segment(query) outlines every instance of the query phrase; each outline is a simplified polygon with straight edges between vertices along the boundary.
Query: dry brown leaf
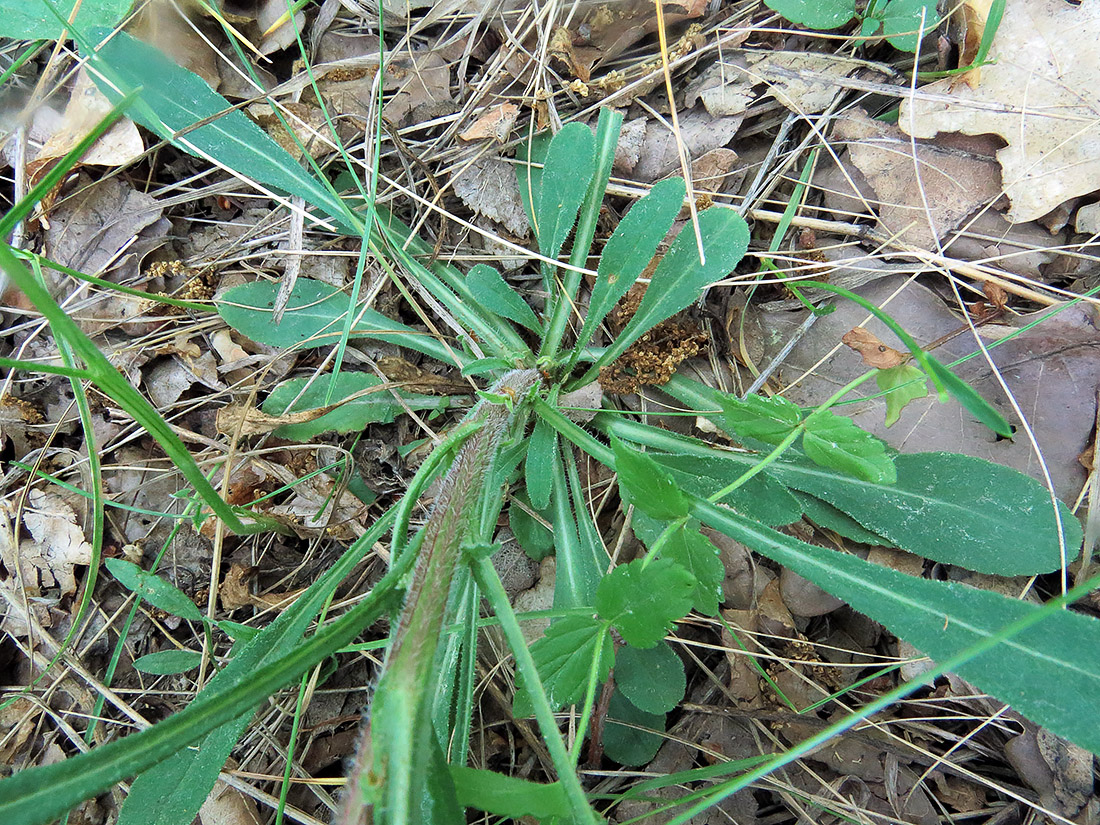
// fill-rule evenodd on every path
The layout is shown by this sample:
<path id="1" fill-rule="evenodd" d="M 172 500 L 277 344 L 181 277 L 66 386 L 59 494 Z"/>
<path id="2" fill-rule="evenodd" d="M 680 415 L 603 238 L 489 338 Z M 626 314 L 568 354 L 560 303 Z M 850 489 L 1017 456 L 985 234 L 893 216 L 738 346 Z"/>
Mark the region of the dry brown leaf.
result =
<path id="1" fill-rule="evenodd" d="M 937 238 L 942 238 L 980 207 L 997 199 L 1001 193 L 997 164 L 992 159 L 957 148 L 923 143 L 916 145 L 916 160 L 910 139 L 894 126 L 873 120 L 858 109 L 837 120 L 833 136 L 848 143 L 847 156 L 876 194 L 876 211 L 883 228 L 906 242 L 922 248 L 935 248 Z M 842 198 L 852 198 L 850 184 L 841 176 L 830 176 L 824 185 Z"/>
<path id="2" fill-rule="evenodd" d="M 957 33 L 957 41 L 959 45 L 959 67 L 971 65 L 977 57 L 981 41 L 984 35 L 989 13 L 993 0 L 964 0 L 956 8 L 952 15 L 952 27 Z M 974 89 L 980 84 L 982 67 L 978 66 L 955 78 L 956 82 L 965 83 Z"/>
<path id="3" fill-rule="evenodd" d="M 397 92 L 383 108 L 382 115 L 396 126 L 405 126 L 426 121 L 454 112 L 456 107 L 450 95 L 450 69 L 445 60 L 434 51 L 416 54 L 413 58 L 399 58 L 387 63 L 385 74 L 398 80 L 402 84 Z"/>
<path id="4" fill-rule="evenodd" d="M 74 566 L 90 564 L 92 557 L 92 546 L 86 541 L 83 530 L 77 525 L 77 515 L 71 506 L 55 492 L 31 489 L 23 514 L 23 523 L 33 540 L 24 540 L 19 547 L 20 563 L 30 565 L 37 569 L 43 587 L 58 586 L 63 596 L 74 593 L 76 589 Z M 28 573 L 24 566 L 24 577 Z"/>
<path id="5" fill-rule="evenodd" d="M 767 92 L 791 111 L 800 114 L 809 114 L 823 112 L 843 90 L 837 82 L 860 68 L 866 68 L 868 64 L 864 61 L 818 52 L 768 52 L 749 56 L 742 70 L 752 82 L 767 84 Z"/>
<path id="6" fill-rule="evenodd" d="M 1006 193 L 1012 202 L 1007 216 L 1016 223 L 1037 219 L 1068 199 L 1100 189 L 1100 117 L 1100 87 L 1095 80 L 1100 73 L 1100 3 L 1084 3 L 1077 5 L 1059 0 L 1008 0 L 989 57 L 993 62 L 983 68 L 978 88 L 944 79 L 923 87 L 915 99 L 903 98 L 898 125 L 920 139 L 944 132 L 1000 135 L 1008 144 L 997 152 Z"/>
<path id="7" fill-rule="evenodd" d="M 908 356 L 896 349 L 886 345 L 873 333 L 863 327 L 856 326 L 842 337 L 842 343 L 859 353 L 867 366 L 878 369 L 886 369 L 898 366 L 906 361 Z"/>
<path id="8" fill-rule="evenodd" d="M 250 591 L 248 582 L 255 571 L 253 567 L 234 562 L 218 587 L 218 595 L 223 609 L 229 611 L 253 604 L 253 597 Z"/>
<path id="9" fill-rule="evenodd" d="M 464 141 L 471 141 L 490 138 L 501 143 L 506 142 L 520 111 L 519 106 L 511 103 L 505 103 L 491 108 L 483 114 L 469 127 L 457 136 Z"/>
<path id="10" fill-rule="evenodd" d="M 261 821 L 255 801 L 219 779 L 215 784 L 208 797 L 201 807 L 198 817 L 203 825 L 260 825 Z"/>
<path id="11" fill-rule="evenodd" d="M 506 230 L 516 237 L 525 237 L 530 231 L 529 219 L 521 201 L 518 182 L 513 166 L 498 158 L 485 157 L 477 160 L 454 178 L 452 183 L 455 194 L 473 211 L 503 225 Z"/>

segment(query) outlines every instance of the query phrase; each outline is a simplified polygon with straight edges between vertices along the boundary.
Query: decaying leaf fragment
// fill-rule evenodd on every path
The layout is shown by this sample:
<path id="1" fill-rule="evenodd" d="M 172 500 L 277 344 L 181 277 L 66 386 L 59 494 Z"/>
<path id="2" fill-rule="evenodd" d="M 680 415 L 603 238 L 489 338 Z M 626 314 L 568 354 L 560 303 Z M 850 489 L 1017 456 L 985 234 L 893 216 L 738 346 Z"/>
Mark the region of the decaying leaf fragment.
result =
<path id="1" fill-rule="evenodd" d="M 492 107 L 483 114 L 469 127 L 457 136 L 464 141 L 471 141 L 490 138 L 502 143 L 506 142 L 521 109 L 514 103 L 505 103 L 500 105 Z"/>
<path id="2" fill-rule="evenodd" d="M 31 489 L 23 514 L 23 522 L 32 539 L 20 543 L 18 553 L 25 578 L 28 565 L 37 572 L 40 584 L 44 587 L 58 586 L 62 595 L 73 594 L 76 589 L 74 566 L 90 564 L 92 556 L 92 548 L 85 538 L 83 530 L 77 523 L 77 515 L 71 506 L 55 492 Z"/>
<path id="3" fill-rule="evenodd" d="M 1000 135 L 1008 144 L 997 152 L 1005 191 L 1012 202 L 1007 216 L 1015 223 L 1039 218 L 1068 199 L 1100 189 L 1100 118 L 1100 88 L 1095 81 L 1100 69 L 1100 53 L 1095 46 L 1100 34 L 1100 3 L 1073 4 L 1059 0 L 1009 0 L 989 54 L 992 63 L 982 68 L 981 83 L 975 88 L 947 77 L 922 88 L 914 99 L 903 99 L 898 124 L 916 138 L 929 138 L 941 132 Z"/>
<path id="4" fill-rule="evenodd" d="M 906 361 L 909 356 L 885 344 L 873 333 L 863 327 L 856 326 L 842 337 L 842 342 L 849 347 L 860 354 L 867 366 L 878 369 L 886 369 L 898 366 Z"/>

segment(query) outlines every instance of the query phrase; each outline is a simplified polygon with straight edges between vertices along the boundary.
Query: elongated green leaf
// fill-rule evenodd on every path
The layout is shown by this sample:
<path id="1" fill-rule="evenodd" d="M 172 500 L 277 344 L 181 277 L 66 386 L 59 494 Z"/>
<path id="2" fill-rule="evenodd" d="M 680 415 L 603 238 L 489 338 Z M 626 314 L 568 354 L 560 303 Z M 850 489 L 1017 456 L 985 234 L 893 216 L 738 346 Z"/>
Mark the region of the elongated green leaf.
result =
<path id="1" fill-rule="evenodd" d="M 513 500 L 508 509 L 509 526 L 520 546 L 529 557 L 537 562 L 554 552 L 554 536 L 550 529 L 520 506 L 520 501 L 529 506 L 531 502 L 523 500 L 525 497 L 518 493 L 512 496 Z M 548 522 L 552 516 L 547 512 L 538 514 Z"/>
<path id="2" fill-rule="evenodd" d="M 564 126 L 553 138 L 544 162 L 540 191 L 535 210 L 535 228 L 541 254 L 549 258 L 557 258 L 566 239 L 576 222 L 577 214 L 595 170 L 595 139 L 587 126 L 579 123 L 571 123 Z"/>
<path id="3" fill-rule="evenodd" d="M 577 478 L 572 450 L 558 450 L 553 466 L 554 475 L 551 505 L 556 564 L 554 591 L 554 608 L 591 607 L 601 577 L 607 565 L 606 556 L 597 546 L 581 540 L 588 534 L 587 529 L 582 532 L 576 517 L 590 519 L 586 509 L 574 506 L 581 491 L 572 489 L 566 477 Z M 566 463 L 571 465 L 567 472 Z"/>
<path id="4" fill-rule="evenodd" d="M 542 784 L 485 770 L 455 765 L 448 766 L 456 788 L 459 804 L 508 818 L 534 817 L 543 822 L 557 816 L 564 821 L 571 815 L 568 800 L 560 783 Z"/>
<path id="5" fill-rule="evenodd" d="M 0 0 L 0 36 L 17 40 L 57 40 L 62 32 L 62 24 L 42 0 Z M 72 27 L 81 32 L 92 26 L 112 25 L 122 18 L 132 5 L 133 0 L 82 0 Z M 77 0 L 55 0 L 54 5 L 59 15 L 67 21 L 70 17 Z"/>
<path id="6" fill-rule="evenodd" d="M 178 809 L 174 793 L 181 787 L 192 800 L 202 787 L 186 777 L 202 776 L 207 785 L 191 812 L 177 821 L 192 821 L 255 707 L 266 697 L 357 636 L 363 627 L 395 606 L 394 591 L 412 562 L 397 563 L 363 603 L 304 643 L 300 638 L 340 581 L 387 530 L 394 514 L 392 509 L 348 549 L 337 562 L 272 623 L 254 636 L 188 707 L 148 729 L 55 764 L 25 770 L 0 782 L 0 821 L 7 825 L 44 825 L 55 820 L 85 799 L 103 792 L 122 779 L 141 774 L 131 787 L 129 799 L 138 799 L 135 808 L 156 811 L 163 802 L 166 811 Z M 187 747 L 201 739 L 200 747 Z"/>
<path id="7" fill-rule="evenodd" d="M 350 299 L 338 289 L 322 282 L 299 277 L 292 291 L 280 325 L 271 321 L 278 284 L 264 281 L 256 281 L 229 289 L 218 302 L 218 312 L 230 326 L 256 342 L 280 347 L 332 345 L 340 339 Z M 449 363 L 453 360 L 446 348 L 433 338 L 370 309 L 359 308 L 352 337 L 372 337 L 421 352 Z"/>
<path id="8" fill-rule="evenodd" d="M 106 566 L 119 582 L 154 606 L 176 616 L 192 621 L 203 621 L 203 614 L 191 599 L 176 587 L 159 576 L 149 573 L 130 561 L 116 558 L 109 558 L 104 561 Z"/>
<path id="9" fill-rule="evenodd" d="M 963 381 L 944 365 L 932 356 L 927 355 L 927 365 L 930 370 L 942 383 L 949 393 L 981 423 L 1002 437 L 1009 438 L 1013 435 L 1013 429 L 999 412 L 969 385 Z"/>
<path id="10" fill-rule="evenodd" d="M 531 645 L 531 653 L 534 658 L 539 676 L 551 705 L 555 710 L 582 701 L 594 658 L 599 657 L 598 678 L 601 682 L 607 679 L 614 660 L 614 649 L 606 623 L 590 616 L 566 616 L 551 623 L 544 637 Z M 514 701 L 513 712 L 518 718 L 532 714 L 531 701 L 522 683 Z"/>
<path id="11" fill-rule="evenodd" d="M 694 229 L 689 223 L 683 227 L 655 270 L 642 301 L 628 325 L 599 360 L 600 365 L 612 362 L 649 329 L 687 307 L 699 298 L 705 288 L 729 274 L 746 252 L 749 239 L 748 226 L 737 212 L 727 207 L 714 206 L 698 214 L 699 228 L 706 254 L 706 263 L 700 261 Z"/>
<path id="12" fill-rule="evenodd" d="M 203 655 L 197 651 L 172 649 L 145 655 L 134 661 L 134 668 L 143 673 L 154 675 L 170 675 L 182 673 L 199 666 Z"/>
<path id="13" fill-rule="evenodd" d="M 1039 483 L 1016 471 L 975 458 L 951 453 L 921 453 L 896 456 L 895 460 L 898 476 L 896 484 L 860 482 L 806 466 L 777 462 L 770 470 L 780 482 L 819 498 L 853 517 L 860 524 L 901 547 L 928 558 L 999 575 L 1026 575 L 1049 572 L 1060 567 L 1061 557 L 1049 494 Z M 1082 533 L 1078 521 L 1063 504 L 1059 503 L 1070 561 L 1078 555 Z"/>
<path id="14" fill-rule="evenodd" d="M 298 196 L 322 210 L 350 234 L 360 234 L 349 211 L 335 194 L 310 174 L 266 133 L 195 74 L 175 64 L 159 51 L 124 32 L 117 32 L 90 57 L 86 65 L 103 94 L 114 104 L 130 91 L 142 87 L 137 99 L 125 112 L 131 119 L 192 154 L 210 159 L 280 192 Z M 88 30 L 94 40 L 103 40 L 112 34 L 110 29 L 98 27 Z M 176 134 L 223 112 L 213 121 L 176 138 Z"/>
<path id="15" fill-rule="evenodd" d="M 1037 606 L 964 585 L 916 578 L 864 561 L 858 557 L 806 544 L 705 503 L 697 503 L 695 512 L 699 519 L 808 579 L 883 625 L 934 659 L 942 661 L 976 643 L 998 635 L 1004 627 L 1039 611 Z M 1081 720 L 1095 718 L 1100 709 L 1100 620 L 1061 609 L 956 669 L 958 673 L 980 689 L 1004 701 L 1037 723 L 1091 751 L 1100 753 L 1100 729 Z"/>
<path id="16" fill-rule="evenodd" d="M 627 767 L 643 765 L 651 761 L 665 740 L 660 734 L 665 731 L 666 715 L 648 713 L 635 706 L 617 689 L 610 699 L 603 735 L 604 752 L 610 758 Z"/>
<path id="17" fill-rule="evenodd" d="M 1049 492 L 1038 482 L 1014 470 L 981 459 L 949 453 L 921 453 L 895 456 L 898 481 L 893 485 L 869 483 L 819 467 L 790 453 L 767 469 L 770 476 L 794 490 L 805 492 L 848 514 L 862 526 L 902 548 L 931 559 L 1000 575 L 1025 575 L 1049 572 L 1060 566 L 1061 554 Z M 593 422 L 617 437 L 660 448 L 730 463 L 732 474 L 750 468 L 760 457 L 712 449 L 696 441 L 617 417 L 597 417 Z M 1069 560 L 1077 557 L 1082 535 L 1080 525 L 1065 506 L 1059 503 Z"/>
<path id="18" fill-rule="evenodd" d="M 528 445 L 525 467 L 526 489 L 532 505 L 536 510 L 545 510 L 550 506 L 553 475 L 553 462 L 557 460 L 558 450 L 557 432 L 542 419 L 537 418 Z"/>
<path id="19" fill-rule="evenodd" d="M 617 567 L 601 580 L 596 595 L 596 608 L 601 618 L 612 623 L 627 643 L 635 647 L 648 648 L 658 644 L 676 621 L 684 617 L 691 608 L 695 580 L 691 573 L 671 559 L 661 558 L 647 563 L 641 559 Z"/>
<path id="20" fill-rule="evenodd" d="M 698 524 L 693 520 L 683 524 L 672 533 L 660 550 L 661 556 L 673 560 L 691 573 L 694 579 L 692 597 L 694 609 L 705 615 L 713 616 L 717 614 L 722 594 L 721 588 L 725 575 L 725 570 L 718 548 L 698 531 Z M 632 527 L 636 535 L 651 549 L 667 525 L 636 510 L 632 520 Z"/>
<path id="21" fill-rule="evenodd" d="M 467 274 L 466 283 L 475 299 L 486 309 L 519 324 L 536 333 L 540 332 L 540 324 L 534 312 L 527 303 L 503 278 L 495 268 L 484 264 L 478 264 Z"/>
<path id="22" fill-rule="evenodd" d="M 623 444 L 618 438 L 613 438 L 612 443 L 620 486 L 624 499 L 653 518 L 669 520 L 688 515 L 688 502 L 674 479 L 652 458 Z"/>
<path id="23" fill-rule="evenodd" d="M 894 546 L 889 540 L 865 528 L 846 513 L 815 497 L 798 491 L 793 492 L 803 509 L 805 516 L 816 525 L 833 531 L 845 537 L 865 544 L 885 546 Z"/>
<path id="24" fill-rule="evenodd" d="M 791 22 L 813 29 L 822 29 L 827 30 L 840 27 L 852 19 L 855 14 L 855 3 L 851 0 L 765 0 L 765 4 Z"/>
<path id="25" fill-rule="evenodd" d="M 896 469 L 892 458 L 887 454 L 885 442 L 856 426 L 849 418 L 825 410 L 812 415 L 805 420 L 805 432 L 802 442 L 806 455 L 817 464 L 844 472 L 870 482 L 892 484 L 897 478 Z"/>
<path id="26" fill-rule="evenodd" d="M 757 474 L 723 497 L 719 502 L 770 526 L 790 524 L 800 519 L 804 510 L 799 501 L 786 486 L 777 481 L 765 471 Z M 708 498 L 738 479 L 745 469 L 726 461 L 709 459 L 691 455 L 680 455 L 655 452 L 649 455 L 662 467 L 668 470 L 681 489 Z"/>
<path id="27" fill-rule="evenodd" d="M 640 649 L 625 645 L 617 651 L 615 669 L 615 682 L 618 689 L 635 707 L 647 713 L 660 714 L 671 711 L 683 700 L 686 687 L 686 676 L 683 662 L 666 642 L 649 649 Z"/>
<path id="28" fill-rule="evenodd" d="M 598 266 L 597 277 L 577 346 L 584 347 L 590 341 L 598 326 L 616 304 L 628 291 L 649 264 L 683 204 L 685 186 L 682 178 L 671 178 L 655 184 L 649 193 L 634 204 L 619 224 L 605 246 Z"/>
<path id="29" fill-rule="evenodd" d="M 394 397 L 395 391 L 408 407 L 415 410 L 441 410 L 448 406 L 448 398 L 385 389 L 356 397 L 312 421 L 283 425 L 274 431 L 279 437 L 294 440 L 305 441 L 318 434 L 331 431 L 346 433 L 364 429 L 368 423 L 390 423 L 406 409 Z M 330 387 L 330 377 L 324 376 L 309 383 L 309 378 L 296 378 L 284 382 L 274 389 L 262 406 L 264 413 L 275 416 L 323 407 Z M 336 378 L 332 400 L 333 404 L 384 383 L 380 378 L 363 372 L 342 372 Z"/>

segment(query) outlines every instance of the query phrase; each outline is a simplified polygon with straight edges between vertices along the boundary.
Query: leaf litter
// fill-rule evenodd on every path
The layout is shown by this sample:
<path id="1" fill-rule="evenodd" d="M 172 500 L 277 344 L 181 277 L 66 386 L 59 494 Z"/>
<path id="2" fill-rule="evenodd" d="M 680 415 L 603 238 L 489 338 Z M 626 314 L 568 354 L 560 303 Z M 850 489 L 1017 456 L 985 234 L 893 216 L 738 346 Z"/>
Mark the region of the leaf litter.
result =
<path id="1" fill-rule="evenodd" d="M 905 348 L 862 310 L 844 301 L 805 330 L 798 298 L 775 282 L 789 272 L 846 284 L 886 308 L 920 341 L 946 362 L 978 351 L 965 312 L 1021 407 L 1060 497 L 1072 503 L 1091 476 L 1079 458 L 1092 450 L 1099 382 L 1093 307 L 1059 302 L 1094 285 L 1097 182 L 1092 148 L 1097 18 L 1090 5 L 1009 0 L 991 55 L 996 60 L 963 80 L 920 81 L 911 93 L 909 68 L 884 44 L 838 48 L 731 3 L 664 6 L 680 134 L 674 134 L 656 46 L 656 17 L 651 3 L 583 3 L 573 13 L 519 24 L 504 6 L 466 1 L 382 5 L 405 22 L 386 30 L 381 161 L 385 201 L 434 243 L 440 221 L 425 205 L 472 223 L 488 235 L 476 241 L 464 230 L 447 233 L 437 253 L 467 268 L 507 257 L 508 278 L 538 302 L 537 279 L 525 259 L 492 238 L 530 245 L 530 224 L 510 161 L 533 128 L 590 120 L 602 100 L 627 115 L 598 237 L 606 237 L 643 187 L 679 172 L 679 143 L 687 147 L 696 196 L 734 205 L 756 220 L 753 251 L 764 254 L 811 147 L 820 150 L 790 236 L 770 250 L 776 269 L 758 287 L 750 256 L 736 281 L 710 290 L 699 309 L 670 322 L 674 347 L 654 350 L 619 378 L 651 368 L 658 380 L 626 381 L 609 389 L 643 396 L 625 400 L 650 414 L 665 397 L 644 383 L 660 384 L 677 367 L 742 392 L 776 356 L 783 355 L 763 386 L 809 408 L 866 369 L 904 369 Z M 327 369 L 323 352 L 284 353 L 189 311 L 152 315 L 150 304 L 45 270 L 57 297 L 71 299 L 75 318 L 207 458 L 229 450 L 243 459 L 223 479 L 237 503 L 268 497 L 260 508 L 287 528 L 265 545 L 197 533 L 151 514 L 184 514 L 180 483 L 148 437 L 92 392 L 96 447 L 111 505 L 105 552 L 147 565 L 167 548 L 165 576 L 198 605 L 220 595 L 220 618 L 260 625 L 398 495 L 451 408 L 462 399 L 410 404 L 415 419 L 394 401 L 346 439 L 331 429 L 297 438 L 292 428 L 333 414 L 328 404 L 273 415 L 264 405 L 277 388 Z M 705 761 L 749 757 L 798 742 L 842 712 L 835 704 L 794 714 L 901 656 L 921 656 L 793 572 L 712 535 L 726 571 L 720 613 L 726 624 L 697 616 L 673 629 L 675 652 L 692 663 L 690 697 L 647 770 L 687 770 Z M 839 821 L 843 816 L 931 823 L 941 812 L 1009 811 L 1075 816 L 1095 809 L 1087 759 L 1041 729 L 1030 728 L 955 676 L 877 718 L 877 727 L 847 734 L 788 774 L 785 786 L 765 785 L 722 802 L 722 811 L 740 823 L 795 817 L 792 793 L 817 805 L 814 822 Z M 179 291 L 198 273 L 210 293 L 261 278 L 277 278 L 292 250 L 286 214 L 217 169 L 163 146 L 152 159 L 142 159 L 151 140 L 124 121 L 115 153 L 88 156 L 59 192 L 28 247 L 72 268 L 153 294 Z M 44 450 L 44 471 L 80 478 L 56 453 L 89 449 L 61 379 L 21 374 L 4 386 L 0 405 L 4 495 L 10 527 L 0 534 L 7 600 L 33 596 L 38 627 L 56 633 L 73 614 L 92 549 L 76 502 L 56 488 L 33 485 L 18 510 L 32 450 Z M 247 54 L 293 131 L 314 157 L 331 155 L 327 127 L 292 44 L 295 27 L 317 44 L 317 88 L 344 140 L 366 150 L 362 135 L 377 99 L 379 34 L 367 14 L 348 5 L 309 7 L 267 37 L 262 32 L 285 8 L 275 1 L 231 21 L 275 63 Z M 901 451 L 952 450 L 977 455 L 1042 476 L 1036 451 L 1021 437 L 997 441 L 955 406 L 914 396 L 886 427 L 886 402 L 872 398 L 839 410 Z M 252 99 L 250 87 L 226 67 L 240 64 L 222 30 L 199 21 L 206 39 L 170 15 L 149 31 L 231 99 Z M 488 651 L 479 666 L 504 673 L 480 709 L 474 737 L 486 757 L 537 765 L 539 753 L 510 717 L 509 663 Z M 344 365 L 369 377 L 396 358 L 411 392 L 460 396 L 464 378 L 392 345 L 352 340 Z M 31 134 L 46 165 L 72 143 L 101 103 L 79 78 L 48 101 L 55 120 Z M 0 355 L 60 362 L 54 343 L 6 293 Z M 364 284 L 374 308 L 421 331 L 439 310 L 420 294 L 411 301 L 368 260 Z M 322 281 L 341 288 L 350 280 L 359 249 L 310 229 L 300 252 Z M 353 743 L 360 685 L 336 678 L 351 698 L 317 722 L 338 749 L 303 764 L 336 765 Z M 154 612 L 125 641 L 137 655 L 177 644 L 194 649 L 193 627 Z M 871 548 L 805 522 L 787 528 L 806 541 L 843 547 L 919 574 L 930 563 L 900 551 Z M 593 471 L 591 504 L 607 541 L 629 562 L 642 549 L 625 524 L 596 498 L 606 481 Z M 0 720 L 11 754 L 51 753 L 24 704 Z M 257 804 L 236 788 L 219 785 L 200 815 L 210 821 L 251 822 Z M 237 753 L 257 773 L 281 773 L 272 743 L 287 741 L 287 722 L 264 718 L 265 743 Z M 976 356 L 956 369 L 1010 419 L 1015 414 L 988 364 Z M 514 598 L 529 610 L 552 607 L 553 556 Z M 311 788 L 294 786 L 294 810 L 325 820 L 330 799 Z M 193 675 L 162 677 L 165 694 L 130 701 L 179 707 L 172 691 L 194 691 Z M 296 146 L 266 103 L 248 111 L 289 148 Z M 844 698 L 857 704 L 894 685 L 889 675 L 878 675 Z M 624 801 L 613 812 L 617 822 L 652 811 L 652 802 Z M 382 558 L 372 557 L 358 569 L 358 593 L 380 574 Z M 1019 285 L 1021 275 L 1042 304 L 982 284 Z M 115 686 L 132 692 L 144 689 L 126 660 Z M 12 641 L 26 641 L 29 626 L 8 616 L 2 626 Z M 118 584 L 102 576 L 96 599 L 118 605 Z M 347 445 L 357 460 L 349 473 L 333 458 Z M 922 53 L 953 69 L 927 39 Z M 920 729 L 921 749 L 895 732 Z M 16 77 L 29 87 L 44 60 Z M 86 660 L 95 665 L 110 652 L 101 644 Z M 629 778 L 608 778 L 608 788 L 626 789 Z M 962 306 L 951 292 L 949 277 L 963 288 Z M 117 625 L 103 629 L 112 646 L 120 637 Z M 794 139 L 781 126 L 793 111 Z M 106 720 L 108 736 L 117 735 L 118 718 Z M 692 421 L 665 419 L 691 433 Z"/>

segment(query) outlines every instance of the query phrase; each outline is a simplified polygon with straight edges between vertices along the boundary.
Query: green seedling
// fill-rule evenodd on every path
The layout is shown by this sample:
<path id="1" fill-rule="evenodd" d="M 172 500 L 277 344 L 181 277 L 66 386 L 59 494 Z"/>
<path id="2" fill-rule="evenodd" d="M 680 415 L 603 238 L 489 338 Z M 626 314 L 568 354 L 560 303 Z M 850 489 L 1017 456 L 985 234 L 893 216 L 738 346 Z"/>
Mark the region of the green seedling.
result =
<path id="1" fill-rule="evenodd" d="M 376 207 L 366 219 L 315 170 L 306 170 L 197 79 L 122 34 L 100 48 L 82 42 L 103 89 L 136 120 L 184 150 L 212 159 L 275 193 L 301 196 L 316 224 L 355 235 L 400 286 L 414 278 L 463 328 L 449 341 L 382 315 L 350 293 L 302 278 L 275 325 L 276 288 L 259 282 L 230 290 L 216 307 L 222 319 L 244 335 L 283 348 L 343 346 L 352 337 L 376 338 L 420 353 L 489 383 L 464 421 L 443 436 L 402 497 L 339 561 L 269 625 L 238 641 L 214 677 L 185 709 L 151 727 L 52 765 L 26 770 L 0 782 L 0 822 L 45 825 L 87 798 L 135 776 L 120 823 L 184 825 L 193 819 L 254 712 L 269 697 L 348 645 L 372 622 L 390 616 L 392 631 L 341 814 L 344 825 L 464 821 L 463 808 L 547 822 L 599 822 L 605 800 L 588 796 L 577 772 L 584 737 L 598 735 L 607 755 L 626 765 L 645 763 L 660 744 L 665 715 L 682 701 L 686 682 L 682 663 L 667 638 L 690 611 L 717 614 L 724 572 L 718 551 L 699 527 L 715 529 L 814 582 L 1037 722 L 1087 748 L 1100 751 L 1100 735 L 1080 722 L 1100 708 L 1100 621 L 1062 609 L 1081 589 L 1042 607 L 956 584 L 912 577 L 839 551 L 806 544 L 777 529 L 804 518 L 856 541 L 902 548 L 932 559 L 1000 575 L 1043 575 L 1069 562 L 1081 541 L 1081 529 L 1067 509 L 1030 478 L 986 461 L 950 454 L 898 455 L 830 409 L 859 385 L 855 382 L 812 411 L 775 399 L 739 399 L 677 376 L 664 388 L 694 414 L 708 417 L 742 449 L 723 449 L 637 421 L 611 405 L 582 425 L 571 419 L 561 399 L 596 376 L 656 325 L 688 307 L 738 265 L 750 242 L 748 227 L 732 209 L 715 205 L 698 215 L 706 263 L 699 259 L 694 226 L 682 229 L 656 266 L 634 317 L 616 337 L 605 334 L 602 323 L 651 262 L 687 196 L 682 180 L 664 180 L 634 204 L 600 251 L 592 246 L 622 116 L 602 110 L 596 131 L 574 124 L 521 150 L 518 177 L 535 229 L 547 306 L 536 313 L 497 270 L 484 265 L 466 273 L 438 260 L 396 215 Z M 476 679 L 478 607 L 484 597 L 514 656 L 518 687 L 513 712 L 535 717 L 556 775 L 541 784 L 467 766 Z M 237 531 L 267 529 L 261 518 L 226 506 L 161 419 L 118 375 L 7 247 L 0 247 L 2 264 L 83 362 L 63 373 L 95 383 L 145 424 L 215 516 Z M 504 509 L 518 537 L 536 553 L 556 553 L 555 619 L 543 639 L 529 646 L 490 558 Z M 313 395 L 299 377 L 270 391 L 268 412 L 323 410 L 312 429 L 283 431 L 291 439 L 338 433 L 394 412 L 355 403 L 371 386 L 336 369 Z M 578 451 L 616 471 L 621 499 L 646 550 L 640 558 L 612 565 L 581 481 Z M 915 367 L 940 393 L 1001 433 L 1009 424 L 986 402 L 885 317 L 909 348 Z M 365 597 L 337 619 L 324 616 L 324 607 L 354 566 L 389 534 L 391 568 Z M 721 777 L 721 784 L 683 797 L 696 813 L 792 758 L 789 754 L 693 771 L 678 781 Z M 152 572 L 113 563 L 110 571 L 137 594 L 212 628 Z M 412 514 L 424 489 L 443 478 L 425 525 L 412 532 Z M 568 749 L 554 713 L 577 706 L 576 745 Z M 190 650 L 142 664 L 163 672 L 195 662 Z M 597 260 L 591 299 L 584 306 L 579 284 Z M 360 418 L 325 420 L 340 401 Z M 611 689 L 607 714 L 597 712 L 603 685 Z M 819 283 L 849 301 L 860 297 Z"/>

